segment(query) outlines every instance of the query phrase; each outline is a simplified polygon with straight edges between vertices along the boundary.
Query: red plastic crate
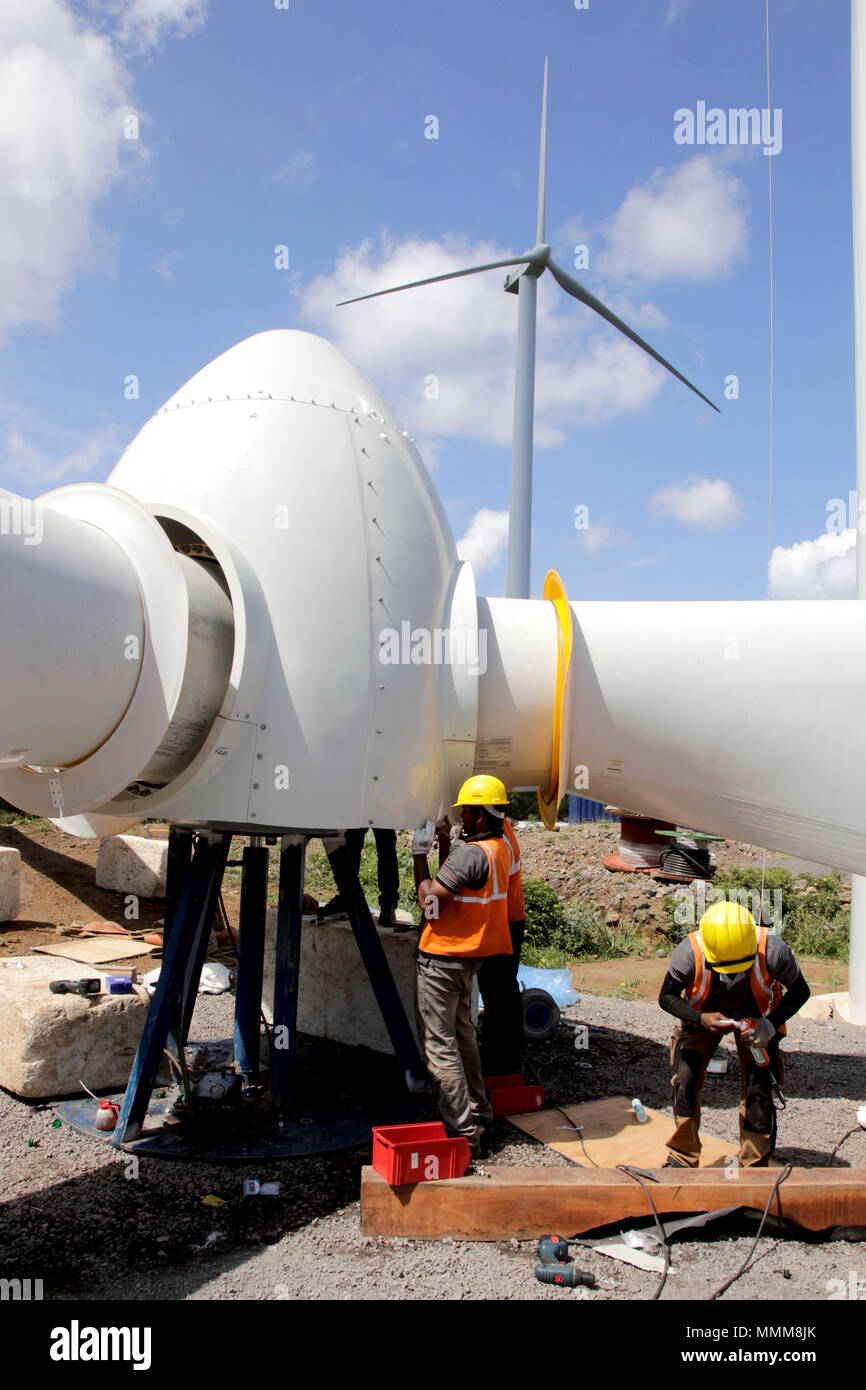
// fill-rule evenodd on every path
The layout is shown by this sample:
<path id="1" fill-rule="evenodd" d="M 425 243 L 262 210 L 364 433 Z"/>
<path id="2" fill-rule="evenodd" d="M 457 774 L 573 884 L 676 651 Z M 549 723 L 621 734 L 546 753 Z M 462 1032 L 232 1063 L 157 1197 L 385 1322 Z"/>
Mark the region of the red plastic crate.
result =
<path id="1" fill-rule="evenodd" d="M 373 1168 L 392 1186 L 462 1176 L 470 1162 L 469 1144 L 465 1138 L 447 1138 L 443 1122 L 373 1127 Z"/>
<path id="2" fill-rule="evenodd" d="M 537 1110 L 544 1106 L 544 1094 L 542 1086 L 526 1085 L 521 1074 L 484 1077 L 495 1118 Z"/>

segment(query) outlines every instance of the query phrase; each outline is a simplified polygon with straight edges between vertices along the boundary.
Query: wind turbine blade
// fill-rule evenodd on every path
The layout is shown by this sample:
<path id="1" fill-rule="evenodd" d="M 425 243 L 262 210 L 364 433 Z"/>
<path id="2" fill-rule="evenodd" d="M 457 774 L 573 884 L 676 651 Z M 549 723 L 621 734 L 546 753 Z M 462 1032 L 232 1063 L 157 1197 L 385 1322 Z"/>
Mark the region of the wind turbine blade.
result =
<path id="1" fill-rule="evenodd" d="M 621 319 L 559 265 L 550 259 L 547 266 L 561 287 L 578 300 L 588 306 L 651 356 L 713 409 L 720 414 L 718 407 L 668 361 L 663 357 Z"/>
<path id="2" fill-rule="evenodd" d="M 537 245 L 544 243 L 545 221 L 546 150 L 547 136 L 548 57 L 545 58 L 543 89 L 538 189 Z"/>
<path id="3" fill-rule="evenodd" d="M 379 291 L 338 302 L 338 307 L 368 299 L 408 289 L 470 275 L 497 268 L 528 264 L 532 262 L 532 254 L 519 257 L 505 259 L 474 267 L 425 278 L 414 282 L 410 282 Z"/>

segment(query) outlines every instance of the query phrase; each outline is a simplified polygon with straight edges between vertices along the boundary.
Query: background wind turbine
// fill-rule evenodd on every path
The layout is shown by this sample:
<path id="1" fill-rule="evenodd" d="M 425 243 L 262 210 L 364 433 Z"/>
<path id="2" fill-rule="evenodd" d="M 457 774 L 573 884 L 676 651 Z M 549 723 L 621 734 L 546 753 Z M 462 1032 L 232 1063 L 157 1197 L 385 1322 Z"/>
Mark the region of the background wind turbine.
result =
<path id="1" fill-rule="evenodd" d="M 513 426 L 512 465 L 506 586 L 506 597 L 529 598 L 530 592 L 531 537 L 537 280 L 548 269 L 562 289 L 598 314 L 641 348 L 715 410 L 719 409 L 689 380 L 589 290 L 552 259 L 551 248 L 545 241 L 545 205 L 548 63 L 545 58 L 540 145 L 536 245 L 521 255 L 418 280 L 338 302 L 345 305 L 408 289 L 514 265 L 522 268 L 506 279 L 505 290 L 518 295 L 518 333 Z"/>

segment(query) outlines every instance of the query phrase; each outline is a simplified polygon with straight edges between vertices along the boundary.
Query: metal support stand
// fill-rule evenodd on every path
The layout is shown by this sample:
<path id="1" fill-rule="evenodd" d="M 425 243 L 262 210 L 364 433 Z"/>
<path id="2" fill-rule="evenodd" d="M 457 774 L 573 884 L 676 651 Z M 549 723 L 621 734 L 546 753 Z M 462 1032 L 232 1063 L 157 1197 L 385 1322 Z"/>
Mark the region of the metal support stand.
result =
<path id="1" fill-rule="evenodd" d="M 344 906 L 396 1055 L 402 1063 L 407 1084 L 411 1090 L 425 1084 L 426 1072 L 361 887 L 357 872 L 344 840 L 324 841 L 340 898 Z"/>
<path id="2" fill-rule="evenodd" d="M 193 838 L 192 832 L 171 825 L 169 833 L 166 880 L 166 904 L 164 916 L 164 944 L 169 938 L 192 860 Z"/>
<path id="3" fill-rule="evenodd" d="M 298 1039 L 297 1018 L 306 835 L 289 833 L 282 839 L 276 940 L 274 1020 L 270 1062 L 270 1089 L 248 1084 L 259 1079 L 260 1030 L 269 856 L 258 834 L 243 851 L 234 1039 L 198 1045 L 195 1060 L 184 1051 L 232 837 L 231 832 L 170 830 L 163 964 L 116 1125 L 109 1141 L 118 1148 L 175 1157 L 257 1158 L 326 1151 L 367 1141 L 371 1124 L 419 1120 L 431 1104 L 425 1070 L 352 860 L 342 836 L 325 842 L 335 879 L 409 1093 L 400 1087 L 393 1060 L 322 1040 Z M 179 1112 L 170 1095 L 152 1096 L 163 1055 L 170 1058 L 184 1103 Z M 67 1102 L 62 1111 L 69 1124 L 96 1135 L 92 1100 Z M 215 1071 L 212 1083 L 198 1091 L 199 1081 Z M 232 1085 L 232 1073 L 248 1085 Z"/>
<path id="4" fill-rule="evenodd" d="M 234 1053 L 236 1068 L 246 1082 L 254 1081 L 259 1067 L 260 1031 L 269 861 L 268 847 L 255 841 L 243 849 L 240 910 L 234 1039 Z"/>
<path id="5" fill-rule="evenodd" d="M 282 1111 L 288 1111 L 291 1105 L 293 1061 L 296 1049 L 298 988 L 299 976 L 306 841 L 303 836 L 285 836 L 282 842 L 280 864 L 273 1015 L 273 1042 L 271 1058 L 271 1087 L 276 1105 Z"/>
<path id="6" fill-rule="evenodd" d="M 182 1037 L 171 1036 L 175 1055 L 184 1044 L 187 1027 L 187 1005 L 195 1001 L 201 965 L 196 975 L 194 963 L 202 960 L 230 845 L 231 835 L 203 833 L 197 839 L 190 867 L 164 946 L 163 963 L 112 1141 L 116 1147 L 139 1137 L 163 1054 L 170 1035 L 177 1031 L 172 1026 L 172 1008 L 181 1024 Z"/>

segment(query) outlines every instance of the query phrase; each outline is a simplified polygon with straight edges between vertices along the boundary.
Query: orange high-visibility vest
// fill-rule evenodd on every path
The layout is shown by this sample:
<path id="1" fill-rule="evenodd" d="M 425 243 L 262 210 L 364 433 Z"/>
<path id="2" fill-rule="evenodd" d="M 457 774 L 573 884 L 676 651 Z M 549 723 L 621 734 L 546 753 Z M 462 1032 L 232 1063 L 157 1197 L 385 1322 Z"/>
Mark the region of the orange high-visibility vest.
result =
<path id="1" fill-rule="evenodd" d="M 489 871 L 485 884 L 479 889 L 464 888 L 447 904 L 440 907 L 439 917 L 426 921 L 419 943 L 419 950 L 424 953 L 463 957 L 482 957 L 512 953 L 507 911 L 508 879 L 511 856 L 505 837 L 474 841 L 484 852 L 488 860 Z"/>
<path id="2" fill-rule="evenodd" d="M 521 862 L 519 846 L 516 834 L 510 822 L 506 817 L 504 821 L 504 837 L 507 841 L 511 852 L 511 864 L 509 870 L 507 908 L 508 922 L 525 921 L 525 907 L 522 883 Z"/>
<path id="3" fill-rule="evenodd" d="M 781 1000 L 781 986 L 769 973 L 766 960 L 768 929 L 761 927 L 758 932 L 757 954 L 749 975 L 751 990 L 760 1014 L 766 1018 Z M 695 976 L 685 993 L 686 1001 L 699 1011 L 709 995 L 711 983 L 711 970 L 708 966 L 701 947 L 699 932 L 695 931 L 689 934 L 695 962 Z M 777 1030 L 780 1034 L 785 1032 L 784 1026 Z"/>

